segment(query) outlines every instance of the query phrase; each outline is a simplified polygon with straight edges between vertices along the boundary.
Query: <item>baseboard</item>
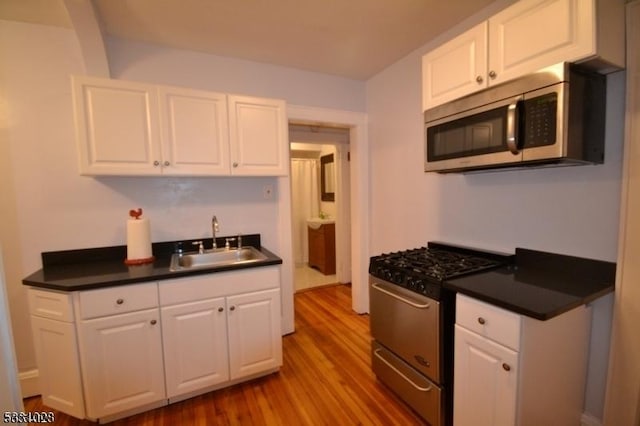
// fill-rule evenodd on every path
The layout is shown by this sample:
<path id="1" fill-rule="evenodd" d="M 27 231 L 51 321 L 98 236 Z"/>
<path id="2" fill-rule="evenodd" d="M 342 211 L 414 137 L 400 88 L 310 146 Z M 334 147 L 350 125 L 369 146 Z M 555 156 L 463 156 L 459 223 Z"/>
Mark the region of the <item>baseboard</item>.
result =
<path id="1" fill-rule="evenodd" d="M 581 419 L 581 426 L 603 426 L 601 420 L 592 415 L 587 413 L 583 413 Z"/>
<path id="2" fill-rule="evenodd" d="M 39 374 L 38 369 L 34 369 L 18 373 L 18 378 L 19 378 L 22 396 L 24 398 L 40 395 L 39 386 Z"/>

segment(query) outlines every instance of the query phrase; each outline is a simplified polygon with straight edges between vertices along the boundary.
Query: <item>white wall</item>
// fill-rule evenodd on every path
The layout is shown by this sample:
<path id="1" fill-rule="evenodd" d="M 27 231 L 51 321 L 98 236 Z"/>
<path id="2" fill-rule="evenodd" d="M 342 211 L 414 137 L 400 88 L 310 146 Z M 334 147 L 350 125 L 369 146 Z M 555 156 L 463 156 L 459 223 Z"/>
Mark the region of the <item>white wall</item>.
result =
<path id="1" fill-rule="evenodd" d="M 20 280 L 41 267 L 40 252 L 125 244 L 125 226 L 128 209 L 141 206 L 151 222 L 152 240 L 158 241 L 211 236 L 210 218 L 215 212 L 220 223 L 220 235 L 260 233 L 267 248 L 277 247 L 279 243 L 279 198 L 289 186 L 278 188 L 279 178 L 92 178 L 78 176 L 73 125 L 70 74 L 82 74 L 84 68 L 75 36 L 72 30 L 0 20 L 0 120 L 0 152 L 3 156 L 0 169 L 0 180 L 3 193 L 0 233 L 7 266 L 7 281 L 19 367 L 22 372 L 36 367 L 29 327 L 26 299 Z M 291 103 L 354 110 L 364 110 L 364 83 L 345 79 L 220 57 L 111 40 L 108 49 L 113 77 L 227 92 L 281 98 Z M 267 183 L 275 188 L 274 199 L 265 200 L 261 191 Z"/>
<path id="2" fill-rule="evenodd" d="M 255 96 L 271 97 L 284 99 L 290 104 L 313 106 L 363 112 L 365 107 L 364 91 L 365 83 L 349 79 L 265 64 L 189 51 L 165 48 L 150 44 L 129 42 L 110 37 L 107 41 L 107 48 L 112 78 L 135 80 L 189 87 L 214 91 Z"/>
<path id="3" fill-rule="evenodd" d="M 481 14 L 453 28 L 438 41 L 422 47 L 385 70 L 367 82 L 367 110 L 369 121 L 371 172 L 371 254 L 422 246 L 429 241 L 438 240 L 482 248 L 513 252 L 516 247 L 521 247 L 611 261 L 616 261 L 620 197 L 624 85 L 624 73 L 609 76 L 609 96 L 607 100 L 606 160 L 604 165 L 532 170 L 466 175 L 457 174 L 445 175 L 423 172 L 424 151 L 421 106 L 421 56 L 446 38 L 456 35 L 484 18 Z M 600 357 L 590 361 L 586 410 L 601 420 L 611 314 L 611 298 L 596 304 L 594 316 L 605 322 L 594 329 L 592 344 L 593 352 Z"/>

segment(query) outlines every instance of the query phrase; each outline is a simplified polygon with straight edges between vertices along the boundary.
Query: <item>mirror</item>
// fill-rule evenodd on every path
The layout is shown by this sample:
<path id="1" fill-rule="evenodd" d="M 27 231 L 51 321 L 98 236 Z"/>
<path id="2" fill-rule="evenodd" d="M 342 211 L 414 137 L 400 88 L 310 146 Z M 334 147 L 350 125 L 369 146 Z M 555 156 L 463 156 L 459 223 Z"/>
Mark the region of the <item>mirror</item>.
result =
<path id="1" fill-rule="evenodd" d="M 334 154 L 330 154 L 320 157 L 321 169 L 321 201 L 335 201 L 335 169 Z"/>

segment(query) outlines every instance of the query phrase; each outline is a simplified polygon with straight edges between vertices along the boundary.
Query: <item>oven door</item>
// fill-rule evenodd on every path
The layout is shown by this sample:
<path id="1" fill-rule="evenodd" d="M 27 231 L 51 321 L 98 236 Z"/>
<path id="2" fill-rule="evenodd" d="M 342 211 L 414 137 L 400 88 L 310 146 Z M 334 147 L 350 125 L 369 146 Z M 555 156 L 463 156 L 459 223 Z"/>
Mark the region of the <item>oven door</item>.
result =
<path id="1" fill-rule="evenodd" d="M 370 276 L 370 326 L 372 337 L 378 342 L 401 358 L 417 370 L 437 383 L 441 383 L 440 337 L 440 306 L 439 302 L 377 278 Z"/>

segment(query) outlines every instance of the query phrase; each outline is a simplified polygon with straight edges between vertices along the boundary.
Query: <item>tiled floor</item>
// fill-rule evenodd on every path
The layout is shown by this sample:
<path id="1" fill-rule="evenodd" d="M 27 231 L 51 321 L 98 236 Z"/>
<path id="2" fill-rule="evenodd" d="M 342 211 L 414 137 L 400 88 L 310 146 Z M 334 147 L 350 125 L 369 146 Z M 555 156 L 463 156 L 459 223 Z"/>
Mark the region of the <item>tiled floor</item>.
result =
<path id="1" fill-rule="evenodd" d="M 317 270 L 304 265 L 302 266 L 296 266 L 294 279 L 295 289 L 296 292 L 301 291 L 320 286 L 337 283 L 336 275 L 325 275 Z"/>

